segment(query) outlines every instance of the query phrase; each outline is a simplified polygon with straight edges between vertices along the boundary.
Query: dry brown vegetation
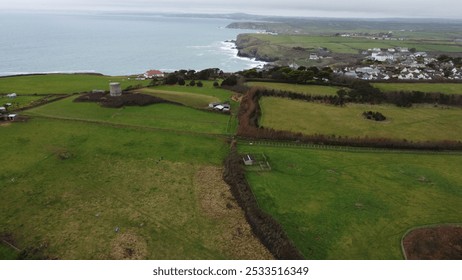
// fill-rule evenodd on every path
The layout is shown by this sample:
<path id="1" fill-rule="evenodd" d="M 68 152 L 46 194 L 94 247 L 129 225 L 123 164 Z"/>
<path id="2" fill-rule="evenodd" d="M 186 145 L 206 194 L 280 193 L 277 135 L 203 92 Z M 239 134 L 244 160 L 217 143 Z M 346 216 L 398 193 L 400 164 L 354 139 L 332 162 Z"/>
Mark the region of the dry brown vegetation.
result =
<path id="1" fill-rule="evenodd" d="M 236 259 L 272 259 L 273 257 L 269 251 L 264 247 L 253 233 L 251 227 L 246 221 L 244 213 L 237 203 L 232 194 L 229 187 L 222 179 L 222 169 L 217 167 L 209 166 L 204 166 L 195 174 L 194 183 L 198 189 L 199 201 L 202 212 L 206 217 L 220 223 L 222 235 L 214 236 L 214 244 L 218 247 L 220 251 L 225 251 Z"/>
<path id="2" fill-rule="evenodd" d="M 458 226 L 438 226 L 440 227 L 421 228 L 413 230 L 404 237 L 403 242 L 403 247 L 407 259 L 416 260 L 462 260 L 462 227 Z"/>

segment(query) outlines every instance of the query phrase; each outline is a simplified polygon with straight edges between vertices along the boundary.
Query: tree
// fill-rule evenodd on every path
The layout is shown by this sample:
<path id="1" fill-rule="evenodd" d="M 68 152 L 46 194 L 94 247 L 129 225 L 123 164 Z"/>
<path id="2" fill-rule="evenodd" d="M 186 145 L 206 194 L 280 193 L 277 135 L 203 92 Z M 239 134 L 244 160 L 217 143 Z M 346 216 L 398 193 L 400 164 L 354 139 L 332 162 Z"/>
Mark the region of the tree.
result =
<path id="1" fill-rule="evenodd" d="M 195 86 L 196 84 L 195 80 L 191 80 L 189 84 L 191 86 Z"/>
<path id="2" fill-rule="evenodd" d="M 197 87 L 203 87 L 203 83 L 200 81 L 199 80 L 196 84 Z"/>
<path id="3" fill-rule="evenodd" d="M 232 75 L 230 76 L 224 80 L 222 81 L 221 86 L 233 86 L 237 85 L 238 81 L 238 79 L 236 75 Z"/>
<path id="4" fill-rule="evenodd" d="M 178 85 L 184 86 L 186 82 L 185 82 L 184 78 L 180 77 L 178 77 Z"/>
<path id="5" fill-rule="evenodd" d="M 178 82 L 178 78 L 177 74 L 173 73 L 169 73 L 171 74 L 168 74 L 165 80 L 165 84 L 172 85 L 176 84 Z"/>
<path id="6" fill-rule="evenodd" d="M 337 98 L 335 104 L 336 105 L 338 105 L 343 106 L 345 102 L 345 98 L 347 95 L 348 94 L 346 90 L 345 89 L 341 89 L 337 91 Z"/>

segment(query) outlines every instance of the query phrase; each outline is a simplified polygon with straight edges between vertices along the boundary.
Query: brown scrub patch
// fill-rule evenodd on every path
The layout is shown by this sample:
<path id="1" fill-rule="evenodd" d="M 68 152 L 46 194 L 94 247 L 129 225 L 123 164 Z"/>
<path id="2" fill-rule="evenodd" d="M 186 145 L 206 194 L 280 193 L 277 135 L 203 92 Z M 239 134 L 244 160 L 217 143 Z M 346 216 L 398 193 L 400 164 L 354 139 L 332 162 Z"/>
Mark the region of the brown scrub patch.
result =
<path id="1" fill-rule="evenodd" d="M 412 260 L 462 260 L 462 226 L 438 226 L 436 227 L 419 228 L 411 231 L 403 237 L 403 248 L 406 258 Z"/>
<path id="2" fill-rule="evenodd" d="M 220 230 L 213 238 L 213 243 L 218 247 L 220 251 L 226 252 L 232 257 L 236 259 L 273 259 L 272 255 L 261 243 L 258 238 L 254 235 L 250 226 L 247 222 L 244 213 L 233 197 L 229 187 L 224 181 L 222 177 L 223 169 L 211 166 L 206 166 L 199 169 L 195 176 L 194 183 L 198 191 L 200 207 L 202 214 L 215 222 Z"/>
<path id="3" fill-rule="evenodd" d="M 111 244 L 111 258 L 119 260 L 141 260 L 147 258 L 147 244 L 145 240 L 131 231 L 127 231 L 122 233 L 117 233 Z"/>

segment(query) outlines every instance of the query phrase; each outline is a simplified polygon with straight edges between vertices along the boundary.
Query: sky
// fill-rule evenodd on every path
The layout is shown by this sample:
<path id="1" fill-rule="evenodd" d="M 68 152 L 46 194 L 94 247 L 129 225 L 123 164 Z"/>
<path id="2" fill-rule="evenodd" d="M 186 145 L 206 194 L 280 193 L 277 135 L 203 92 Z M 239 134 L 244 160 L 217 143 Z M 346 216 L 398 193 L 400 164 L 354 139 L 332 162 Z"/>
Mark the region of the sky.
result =
<path id="1" fill-rule="evenodd" d="M 366 0 L 336 0 L 332 1 L 312 0 L 202 0 L 72 0 L 0 0 L 0 11 L 21 10 L 83 11 L 92 11 L 163 12 L 186 13 L 233 13 L 237 12 L 264 15 L 299 16 L 314 17 L 340 17 L 363 18 L 447 18 L 462 19 L 462 0 L 440 0 L 436 1 L 422 0 L 386 0 L 382 1 Z"/>

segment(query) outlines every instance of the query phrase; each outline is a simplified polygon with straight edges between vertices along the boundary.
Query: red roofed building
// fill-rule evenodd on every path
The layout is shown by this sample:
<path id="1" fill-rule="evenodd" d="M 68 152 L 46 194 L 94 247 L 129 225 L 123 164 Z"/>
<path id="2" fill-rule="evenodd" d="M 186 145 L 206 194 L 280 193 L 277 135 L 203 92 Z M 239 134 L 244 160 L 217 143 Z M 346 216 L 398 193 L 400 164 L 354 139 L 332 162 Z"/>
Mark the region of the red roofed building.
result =
<path id="1" fill-rule="evenodd" d="M 158 70 L 150 70 L 148 71 L 143 75 L 147 78 L 160 77 L 164 77 L 164 73 Z"/>

